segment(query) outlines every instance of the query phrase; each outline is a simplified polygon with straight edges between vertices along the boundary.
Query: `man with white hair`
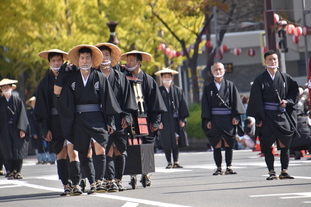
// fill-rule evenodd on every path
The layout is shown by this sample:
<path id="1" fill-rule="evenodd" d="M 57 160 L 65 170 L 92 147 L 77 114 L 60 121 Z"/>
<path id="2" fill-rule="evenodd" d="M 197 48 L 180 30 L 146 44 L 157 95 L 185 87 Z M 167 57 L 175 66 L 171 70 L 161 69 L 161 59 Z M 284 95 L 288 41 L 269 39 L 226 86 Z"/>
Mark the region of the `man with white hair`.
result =
<path id="1" fill-rule="evenodd" d="M 235 143 L 235 137 L 241 126 L 241 115 L 245 112 L 238 90 L 232 82 L 224 79 L 225 69 L 223 64 L 219 62 L 215 62 L 211 69 L 215 80 L 204 87 L 202 99 L 202 112 L 201 116 L 202 120 L 202 128 L 206 135 L 210 144 L 214 149 L 213 154 L 215 163 L 217 168 L 213 175 L 222 175 L 223 173 L 221 165 L 222 163 L 221 147 L 225 147 L 225 159 L 227 167 L 225 173 L 226 174 L 238 174 L 231 169 L 233 149 L 232 149 Z M 243 132 L 238 134 L 242 136 Z"/>

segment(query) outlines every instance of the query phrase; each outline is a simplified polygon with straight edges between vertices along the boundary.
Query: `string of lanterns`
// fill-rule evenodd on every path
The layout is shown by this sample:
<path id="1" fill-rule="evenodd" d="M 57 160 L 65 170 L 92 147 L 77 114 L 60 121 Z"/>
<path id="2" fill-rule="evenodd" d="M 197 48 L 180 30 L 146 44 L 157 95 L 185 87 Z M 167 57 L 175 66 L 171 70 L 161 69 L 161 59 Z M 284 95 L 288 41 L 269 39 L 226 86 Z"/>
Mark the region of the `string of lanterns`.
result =
<path id="1" fill-rule="evenodd" d="M 309 31 L 309 27 L 305 26 L 303 27 L 299 26 L 295 26 L 294 24 L 289 22 L 285 20 L 280 20 L 280 16 L 278 14 L 274 14 L 274 23 L 279 26 L 284 28 L 285 30 L 288 35 L 292 35 L 292 39 L 291 37 L 293 43 L 298 44 L 300 40 L 300 36 L 306 36 L 310 33 Z M 175 50 L 168 47 L 167 47 L 165 43 L 161 43 L 158 47 L 158 50 L 162 51 L 165 55 L 171 58 L 173 58 L 187 55 L 182 51 L 175 51 Z M 214 54 L 218 59 L 222 59 L 223 57 L 223 53 L 227 53 L 228 47 L 225 45 L 221 45 L 219 48 L 218 54 Z M 231 50 L 231 53 L 237 56 L 241 55 L 242 51 L 242 49 L 237 47 Z M 247 50 L 247 55 L 251 57 L 253 57 L 256 55 L 256 51 L 251 48 Z M 205 44 L 206 48 L 213 48 L 213 44 L 211 40 L 207 40 Z M 186 48 L 187 52 L 189 53 L 192 48 L 193 50 L 193 44 L 190 45 L 190 46 Z M 264 53 L 267 51 L 267 47 L 264 47 L 262 52 Z"/>
<path id="2" fill-rule="evenodd" d="M 162 43 L 158 45 L 158 50 L 162 51 L 165 55 L 171 58 L 173 58 L 181 56 L 185 56 L 184 52 L 182 51 L 176 51 L 168 47 L 167 47 L 165 43 Z M 223 53 L 225 53 L 228 51 L 228 47 L 224 44 L 219 47 L 219 49 L 218 54 L 215 54 L 215 57 L 219 58 L 217 59 L 222 59 L 223 57 Z M 237 47 L 231 50 L 231 53 L 237 56 L 241 55 L 242 51 L 242 49 Z M 251 57 L 253 57 L 256 55 L 256 51 L 253 49 L 251 48 L 247 50 L 247 55 Z M 206 47 L 211 48 L 213 47 L 212 41 L 211 40 L 207 40 L 205 44 Z M 192 48 L 193 50 L 193 45 L 190 45 L 187 49 L 187 50 L 189 53 Z"/>
<path id="3" fill-rule="evenodd" d="M 300 40 L 300 36 L 307 36 L 309 33 L 309 27 L 306 26 L 302 27 L 298 25 L 299 26 L 296 26 L 292 23 L 289 22 L 285 20 L 280 20 L 280 16 L 278 14 L 274 14 L 274 23 L 283 27 L 285 26 L 285 30 L 288 35 L 293 35 L 292 38 L 291 37 L 293 43 L 298 44 Z"/>

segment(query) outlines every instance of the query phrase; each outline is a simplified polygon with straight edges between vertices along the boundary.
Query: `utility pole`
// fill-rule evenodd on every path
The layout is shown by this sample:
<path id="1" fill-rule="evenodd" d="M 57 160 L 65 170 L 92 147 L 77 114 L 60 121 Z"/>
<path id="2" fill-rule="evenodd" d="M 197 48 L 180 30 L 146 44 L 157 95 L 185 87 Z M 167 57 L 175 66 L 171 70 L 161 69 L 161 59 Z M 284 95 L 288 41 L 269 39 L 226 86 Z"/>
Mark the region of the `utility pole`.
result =
<path id="1" fill-rule="evenodd" d="M 305 55 L 305 61 L 306 71 L 306 75 L 308 75 L 308 63 L 309 59 L 308 50 L 308 45 L 307 36 L 305 36 L 304 39 Z M 303 26 L 307 26 L 306 23 L 306 14 L 311 12 L 309 11 L 305 11 L 305 0 L 302 0 L 302 4 L 303 18 Z"/>
<path id="2" fill-rule="evenodd" d="M 266 40 L 266 45 L 268 49 L 268 50 L 272 50 L 276 51 L 276 41 L 274 25 L 274 12 L 272 9 L 272 0 L 264 0 L 265 11 L 264 12 L 265 30 L 266 36 L 265 34 Z"/>

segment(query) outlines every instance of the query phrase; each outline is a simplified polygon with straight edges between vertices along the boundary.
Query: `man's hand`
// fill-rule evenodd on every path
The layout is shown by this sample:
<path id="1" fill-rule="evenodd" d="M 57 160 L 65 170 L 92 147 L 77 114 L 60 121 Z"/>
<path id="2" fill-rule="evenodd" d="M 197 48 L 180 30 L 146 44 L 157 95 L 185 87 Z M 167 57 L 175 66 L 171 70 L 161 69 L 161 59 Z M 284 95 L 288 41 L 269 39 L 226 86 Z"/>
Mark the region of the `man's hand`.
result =
<path id="1" fill-rule="evenodd" d="M 286 107 L 287 101 L 283 99 L 280 103 L 281 108 L 282 107 Z"/>
<path id="2" fill-rule="evenodd" d="M 154 127 L 151 123 L 150 125 L 150 131 L 153 132 L 157 130 L 158 128 L 159 127 Z"/>
<path id="3" fill-rule="evenodd" d="M 232 120 L 232 124 L 235 125 L 236 125 L 240 122 L 236 119 L 234 117 Z"/>
<path id="4" fill-rule="evenodd" d="M 179 120 L 179 126 L 183 128 L 185 125 L 185 123 L 183 121 Z"/>
<path id="5" fill-rule="evenodd" d="M 47 141 L 50 142 L 52 141 L 52 134 L 50 130 L 48 130 L 46 137 L 43 138 Z"/>
<path id="6" fill-rule="evenodd" d="M 20 134 L 20 138 L 24 138 L 25 136 L 25 132 L 21 130 L 20 129 L 20 133 L 18 134 Z"/>
<path id="7" fill-rule="evenodd" d="M 160 122 L 159 127 L 159 129 L 163 129 L 163 124 L 164 123 Z"/>
<path id="8" fill-rule="evenodd" d="M 211 121 L 209 121 L 206 126 L 208 128 L 206 129 L 211 129 L 212 128 L 212 124 Z"/>
<path id="9" fill-rule="evenodd" d="M 111 126 L 107 125 L 108 134 L 112 134 L 114 131 L 114 130 Z"/>
<path id="10" fill-rule="evenodd" d="M 122 118 L 121 123 L 122 130 L 123 129 L 128 127 L 128 124 L 126 120 L 124 119 L 126 118 Z"/>
<path id="11" fill-rule="evenodd" d="M 260 121 L 259 124 L 256 124 L 257 127 L 262 127 L 262 121 Z"/>

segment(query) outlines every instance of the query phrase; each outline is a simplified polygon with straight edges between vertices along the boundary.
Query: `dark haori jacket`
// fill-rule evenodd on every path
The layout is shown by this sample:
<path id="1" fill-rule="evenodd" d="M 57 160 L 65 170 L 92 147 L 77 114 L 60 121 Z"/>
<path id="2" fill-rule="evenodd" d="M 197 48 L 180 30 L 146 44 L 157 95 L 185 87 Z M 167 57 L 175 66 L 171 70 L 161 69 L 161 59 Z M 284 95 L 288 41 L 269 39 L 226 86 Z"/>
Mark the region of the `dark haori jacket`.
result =
<path id="1" fill-rule="evenodd" d="M 50 123 L 52 111 L 51 113 L 52 108 L 56 108 L 54 106 L 53 100 L 54 92 L 54 83 L 55 77 L 52 71 L 49 69 L 43 79 L 39 82 L 36 93 L 36 102 L 34 110 L 35 117 L 37 122 L 40 124 L 41 132 L 43 137 L 46 137 L 47 133 L 51 128 L 51 121 Z"/>
<path id="2" fill-rule="evenodd" d="M 142 80 L 142 92 L 145 104 L 145 107 L 144 107 L 147 111 L 147 119 L 148 123 L 151 123 L 154 127 L 158 127 L 160 123 L 161 119 L 161 115 L 162 113 L 167 111 L 167 110 L 157 84 L 155 80 L 152 77 L 141 70 L 141 71 L 138 75 L 137 79 Z M 127 76 L 132 76 L 131 73 L 127 71 Z"/>
<path id="3" fill-rule="evenodd" d="M 208 138 L 211 145 L 215 146 L 221 139 L 223 136 L 231 147 L 234 143 L 234 136 L 238 133 L 241 137 L 244 133 L 241 129 L 241 115 L 245 113 L 245 110 L 240 97 L 239 93 L 237 89 L 231 81 L 223 79 L 221 85 L 219 92 L 216 86 L 214 81 L 205 86 L 204 89 L 202 99 L 202 112 L 201 116 L 202 120 L 202 128 Z M 232 123 L 233 118 L 239 119 L 239 123 L 236 127 Z M 210 120 L 212 124 L 212 129 L 207 129 L 206 125 Z"/>
<path id="4" fill-rule="evenodd" d="M 83 121 L 79 123 L 83 125 L 85 130 L 96 140 L 101 144 L 98 140 L 103 140 L 103 137 L 107 136 L 106 125 L 112 126 L 115 130 L 114 116 L 122 112 L 109 83 L 106 77 L 99 71 L 92 68 L 90 72 L 86 86 L 84 88 L 80 70 L 66 72 L 64 79 L 65 84 L 62 88 L 62 91 L 59 97 L 54 99 L 55 106 L 60 116 L 62 124 L 66 126 L 63 130 L 63 134 L 65 137 L 69 136 L 69 141 L 74 142 L 73 125 L 76 120 L 76 105 L 95 104 L 99 104 L 101 113 L 105 123 L 100 123 L 96 117 L 92 118 L 90 113 L 86 113 L 82 116 L 79 116 Z"/>
<path id="5" fill-rule="evenodd" d="M 130 83 L 126 77 L 123 73 L 112 68 L 111 67 L 110 73 L 107 79 L 108 79 L 109 82 L 122 111 L 123 112 L 113 117 L 115 118 L 116 131 L 118 131 L 122 130 L 121 123 L 122 118 L 126 118 L 125 119 L 130 127 L 132 121 L 131 118 L 131 112 L 135 111 L 139 110 L 138 109 L 133 91 L 131 89 Z"/>
<path id="6" fill-rule="evenodd" d="M 179 121 L 186 122 L 186 118 L 189 116 L 189 112 L 184 94 L 181 88 L 174 85 L 171 85 L 169 89 L 169 94 L 165 86 L 160 86 L 159 88 L 165 104 L 168 111 L 161 114 L 161 121 L 163 125 L 163 129 L 159 129 L 159 135 L 161 142 L 162 146 L 164 150 L 175 149 L 179 147 L 184 147 L 189 146 L 188 140 L 186 132 L 184 128 L 179 126 Z M 179 135 L 178 146 L 176 143 L 176 137 L 175 132 Z"/>
<path id="7" fill-rule="evenodd" d="M 271 138 L 271 145 L 278 138 L 285 146 L 289 146 L 291 139 L 294 134 L 293 126 L 290 124 L 296 125 L 297 120 L 296 111 L 296 105 L 298 101 L 298 86 L 297 82 L 292 79 L 292 77 L 287 74 L 277 71 L 273 81 L 267 70 L 256 78 L 252 86 L 247 111 L 247 115 L 255 118 L 257 125 L 260 121 L 264 122 L 261 128 L 256 128 L 256 134 L 261 137 L 263 132 L 266 136 L 267 133 L 269 137 L 263 137 L 266 138 Z M 285 99 L 287 102 L 286 111 L 279 107 L 280 100 Z"/>
<path id="8" fill-rule="evenodd" d="M 0 145 L 3 155 L 5 159 L 14 159 L 14 160 L 26 158 L 28 154 L 29 136 L 30 129 L 28 120 L 26 110 L 23 103 L 20 98 L 16 95 L 10 95 L 9 103 L 3 95 L 0 99 Z M 26 135 L 24 138 L 20 138 L 20 130 L 24 131 Z"/>

